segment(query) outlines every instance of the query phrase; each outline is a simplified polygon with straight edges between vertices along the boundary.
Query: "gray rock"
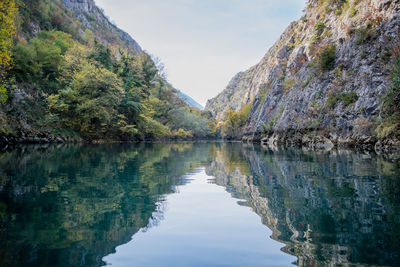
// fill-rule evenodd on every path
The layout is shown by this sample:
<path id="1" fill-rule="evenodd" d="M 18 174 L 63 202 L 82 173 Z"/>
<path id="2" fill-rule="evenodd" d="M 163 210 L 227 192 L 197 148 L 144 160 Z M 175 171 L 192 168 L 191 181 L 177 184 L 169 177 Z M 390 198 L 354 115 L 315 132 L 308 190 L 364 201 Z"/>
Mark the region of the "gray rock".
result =
<path id="1" fill-rule="evenodd" d="M 128 34 L 117 27 L 111 23 L 100 8 L 98 8 L 93 0 L 63 0 L 66 8 L 70 9 L 73 13 L 74 18 L 80 21 L 86 27 L 93 31 L 97 39 L 105 44 L 111 44 L 114 40 L 108 38 L 107 34 L 112 33 L 119 37 L 119 38 L 126 46 L 132 52 L 136 54 L 141 54 L 142 50 L 138 43 Z M 99 31 L 95 25 L 101 25 L 101 27 L 106 27 L 108 31 L 107 33 L 103 33 L 103 31 Z M 94 18 L 90 22 L 88 18 Z"/>
<path id="2" fill-rule="evenodd" d="M 243 140 L 261 140 L 268 143 L 286 142 L 299 142 L 315 144 L 364 145 L 370 145 L 379 141 L 372 128 L 380 120 L 382 97 L 391 85 L 392 59 L 383 55 L 400 44 L 400 26 L 400 1 L 380 0 L 360 0 L 356 7 L 357 13 L 354 17 L 350 13 L 351 6 L 340 15 L 334 14 L 334 10 L 328 11 L 316 0 L 309 0 L 303 19 L 291 24 L 258 64 L 246 72 L 251 72 L 251 78 L 239 76 L 235 77 L 224 91 L 207 105 L 206 109 L 210 109 L 219 121 L 224 117 L 220 114 L 226 111 L 225 106 L 238 110 L 253 99 L 248 125 L 246 125 Z M 322 71 L 319 65 L 319 53 L 331 44 L 336 46 L 335 67 L 330 71 Z M 315 24 L 319 21 L 326 26 L 319 38 L 315 38 L 316 33 Z M 374 25 L 365 36 L 360 37 L 356 30 L 366 28 L 368 23 Z M 262 125 L 273 125 L 273 134 L 263 136 Z M 398 144 L 398 140 L 385 141 L 383 146 L 394 146 Z M 310 131 L 321 138 L 309 140 L 306 136 Z M 229 97 L 233 88 L 237 89 L 233 91 L 234 98 Z M 261 94 L 265 95 L 265 100 L 261 101 Z M 287 134 L 293 130 L 294 134 Z M 352 0 L 350 5 L 355 5 Z"/>

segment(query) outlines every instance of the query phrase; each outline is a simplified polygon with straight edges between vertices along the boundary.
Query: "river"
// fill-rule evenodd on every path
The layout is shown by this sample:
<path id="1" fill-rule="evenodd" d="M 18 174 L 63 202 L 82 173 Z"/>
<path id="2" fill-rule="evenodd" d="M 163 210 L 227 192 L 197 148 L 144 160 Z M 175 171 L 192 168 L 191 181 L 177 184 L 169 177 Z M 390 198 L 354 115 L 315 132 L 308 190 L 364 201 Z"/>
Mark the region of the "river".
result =
<path id="1" fill-rule="evenodd" d="M 347 150 L 317 151 L 297 148 L 269 147 L 254 144 L 198 142 L 194 143 L 25 146 L 0 152 L 0 266 L 275 266 L 318 266 L 355 265 L 400 266 L 400 162 L 370 153 Z"/>

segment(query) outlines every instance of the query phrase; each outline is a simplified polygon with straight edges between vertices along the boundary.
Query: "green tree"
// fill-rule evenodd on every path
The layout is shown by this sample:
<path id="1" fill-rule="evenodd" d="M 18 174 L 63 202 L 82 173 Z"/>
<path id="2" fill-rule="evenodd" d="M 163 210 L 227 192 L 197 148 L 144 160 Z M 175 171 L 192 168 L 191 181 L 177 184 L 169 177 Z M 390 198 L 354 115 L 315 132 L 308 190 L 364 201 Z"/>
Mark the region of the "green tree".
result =
<path id="1" fill-rule="evenodd" d="M 94 45 L 91 52 L 88 57 L 89 59 L 93 59 L 103 66 L 105 68 L 111 71 L 115 71 L 114 70 L 117 66 L 117 60 L 115 56 L 114 56 L 109 48 L 110 47 L 105 46 L 97 41 L 98 40 L 95 40 Z"/>
<path id="2" fill-rule="evenodd" d="M 127 53 L 122 53 L 120 62 L 119 71 L 118 75 L 122 78 L 124 86 L 124 95 L 119 107 L 119 112 L 125 115 L 128 119 L 132 121 L 137 120 L 139 114 L 142 110 L 142 106 L 141 102 L 145 99 L 150 95 L 149 88 L 145 86 L 144 75 L 142 69 L 141 64 L 137 57 L 131 56 Z"/>
<path id="3" fill-rule="evenodd" d="M 140 133 L 139 137 L 142 139 L 157 139 L 170 136 L 170 131 L 168 127 L 155 120 L 150 117 L 145 115 L 146 114 L 140 114 L 140 118 L 138 121 L 138 127 L 140 130 L 139 134 Z"/>
<path id="4" fill-rule="evenodd" d="M 6 101 L 8 97 L 7 92 L 5 85 L 6 79 L 6 73 L 10 68 L 12 64 L 12 47 L 14 38 L 16 33 L 15 18 L 17 10 L 14 0 L 1 0 L 0 3 L 0 104 Z"/>
<path id="5" fill-rule="evenodd" d="M 25 82 L 38 84 L 42 90 L 47 93 L 56 93 L 60 88 L 58 79 L 60 75 L 60 68 L 64 61 L 64 56 L 69 49 L 74 45 L 74 41 L 72 40 L 70 35 L 63 32 L 55 31 L 49 32 L 43 31 L 38 34 L 38 36 L 30 40 L 27 44 L 19 42 L 15 45 L 13 50 L 14 58 L 14 65 L 11 73 L 19 83 Z"/>
<path id="6" fill-rule="evenodd" d="M 238 113 L 231 109 L 228 109 L 225 114 L 225 119 L 222 128 L 222 135 L 226 138 L 231 139 L 235 137 L 235 134 L 238 129 L 240 126 L 241 125 L 240 118 L 238 115 Z"/>
<path id="7" fill-rule="evenodd" d="M 228 139 L 233 139 L 238 137 L 243 126 L 245 126 L 248 120 L 248 119 L 252 104 L 252 102 L 246 104 L 241 110 L 237 112 L 231 109 L 225 112 L 225 119 L 222 125 L 222 130 L 221 130 L 223 137 L 227 138 Z"/>
<path id="8" fill-rule="evenodd" d="M 168 124 L 172 130 L 177 130 L 182 129 L 186 131 L 190 131 L 193 135 L 195 137 L 199 138 L 203 138 L 207 137 L 211 135 L 211 130 L 209 127 L 207 119 L 185 108 L 175 108 L 168 113 L 169 120 Z"/>
<path id="9" fill-rule="evenodd" d="M 48 97 L 50 111 L 62 117 L 64 125 L 73 129 L 81 133 L 89 139 L 103 137 L 107 132 L 112 131 L 116 124 L 117 115 L 116 108 L 119 104 L 123 95 L 122 81 L 115 74 L 104 68 L 99 68 L 84 60 L 78 71 L 73 76 L 70 86 L 66 89 L 62 90 L 57 94 Z"/>

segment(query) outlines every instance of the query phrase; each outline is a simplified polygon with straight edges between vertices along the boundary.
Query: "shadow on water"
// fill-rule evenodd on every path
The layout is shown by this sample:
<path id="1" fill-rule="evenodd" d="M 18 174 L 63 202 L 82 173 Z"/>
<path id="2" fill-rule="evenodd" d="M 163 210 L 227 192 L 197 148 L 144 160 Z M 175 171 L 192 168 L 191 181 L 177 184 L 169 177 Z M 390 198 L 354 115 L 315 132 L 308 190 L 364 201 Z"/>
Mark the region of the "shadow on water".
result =
<path id="1" fill-rule="evenodd" d="M 166 195 L 176 192 L 176 187 L 191 182 L 183 176 L 201 166 L 206 167 L 207 174 L 214 177 L 213 182 L 223 187 L 235 197 L 245 200 L 238 203 L 250 207 L 262 218 L 262 222 L 273 231 L 271 238 L 284 244 L 283 251 L 297 257 L 298 266 L 307 266 L 347 264 L 400 265 L 400 170 L 398 162 L 390 162 L 374 154 L 357 153 L 352 151 L 336 151 L 324 152 L 264 147 L 237 143 L 181 143 L 177 144 L 96 145 L 71 145 L 41 147 L 27 146 L 0 153 L 0 266 L 100 266 L 104 256 L 114 252 L 116 247 L 130 241 L 133 235 L 141 229 L 156 226 L 163 217 L 159 207 Z"/>

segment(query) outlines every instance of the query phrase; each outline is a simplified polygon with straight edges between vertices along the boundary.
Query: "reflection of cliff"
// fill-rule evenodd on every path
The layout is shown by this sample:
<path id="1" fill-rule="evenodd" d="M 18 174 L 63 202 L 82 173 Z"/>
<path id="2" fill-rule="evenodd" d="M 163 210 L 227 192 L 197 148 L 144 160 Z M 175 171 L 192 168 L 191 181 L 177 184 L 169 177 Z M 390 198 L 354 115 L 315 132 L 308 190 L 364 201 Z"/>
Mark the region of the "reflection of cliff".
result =
<path id="1" fill-rule="evenodd" d="M 400 241 L 400 197 L 399 193 L 400 183 L 394 171 L 398 166 L 371 155 L 342 152 L 310 152 L 298 150 L 283 150 L 237 145 L 225 145 L 215 153 L 216 159 L 207 169 L 208 174 L 214 176 L 217 184 L 225 187 L 233 196 L 245 200 L 262 219 L 263 223 L 273 231 L 272 238 L 285 244 L 284 251 L 298 257 L 298 265 L 302 266 L 331 265 L 353 263 L 351 264 L 399 265 Z"/>
<path id="2" fill-rule="evenodd" d="M 0 266 L 99 266 L 103 256 L 113 252 L 116 246 L 128 242 L 139 229 L 155 225 L 162 217 L 163 206 L 162 201 L 163 195 L 173 193 L 176 186 L 185 183 L 182 174 L 192 170 L 208 158 L 205 145 L 197 145 L 195 150 L 191 144 L 166 145 L 154 144 L 132 146 L 126 145 L 98 146 L 69 146 L 60 148 L 36 149 L 29 151 L 16 150 L 11 153 L 0 153 L 0 241 Z"/>
<path id="3" fill-rule="evenodd" d="M 152 227 L 162 220 L 165 204 L 162 200 L 165 194 L 173 193 L 176 186 L 187 182 L 182 175 L 204 165 L 208 174 L 214 176 L 217 184 L 225 187 L 236 198 L 245 199 L 239 204 L 250 206 L 262 218 L 262 222 L 273 231 L 272 238 L 285 244 L 284 251 L 298 257 L 298 265 L 305 266 L 348 264 L 400 265 L 400 191 L 399 166 L 372 155 L 343 152 L 313 152 L 291 149 L 283 150 L 238 144 L 217 143 L 213 144 L 148 144 L 132 145 L 68 146 L 59 148 L 35 149 L 29 147 L 0 154 L 0 266 L 99 266 L 104 255 L 112 253 L 118 245 L 128 242 L 139 229 Z"/>

